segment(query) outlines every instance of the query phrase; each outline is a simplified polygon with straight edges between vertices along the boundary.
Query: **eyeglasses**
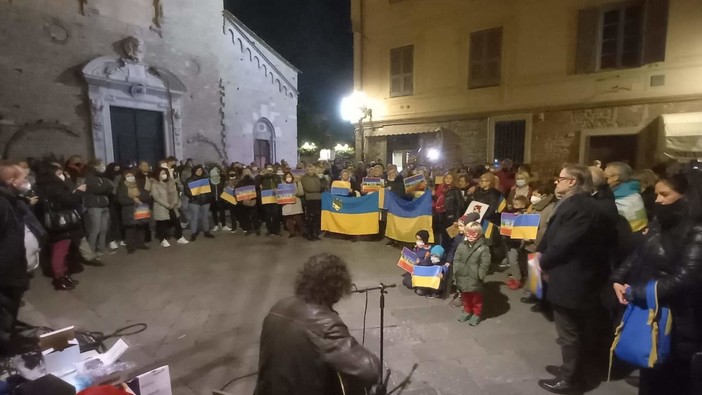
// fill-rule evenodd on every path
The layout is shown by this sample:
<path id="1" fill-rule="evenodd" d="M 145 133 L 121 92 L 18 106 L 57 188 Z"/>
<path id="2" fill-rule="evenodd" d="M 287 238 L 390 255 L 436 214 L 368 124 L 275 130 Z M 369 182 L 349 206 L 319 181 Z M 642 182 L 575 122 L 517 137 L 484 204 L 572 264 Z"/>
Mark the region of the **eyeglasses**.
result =
<path id="1" fill-rule="evenodd" d="M 574 180 L 574 178 L 570 177 L 559 177 L 556 179 L 556 183 L 560 183 L 564 181 L 565 180 Z"/>

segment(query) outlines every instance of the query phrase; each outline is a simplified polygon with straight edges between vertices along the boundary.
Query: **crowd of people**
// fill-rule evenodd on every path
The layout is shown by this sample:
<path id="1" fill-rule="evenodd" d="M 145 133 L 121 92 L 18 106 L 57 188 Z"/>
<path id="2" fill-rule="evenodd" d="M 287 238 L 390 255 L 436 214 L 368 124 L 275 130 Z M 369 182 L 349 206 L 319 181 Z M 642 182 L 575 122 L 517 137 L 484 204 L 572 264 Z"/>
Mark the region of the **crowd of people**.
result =
<path id="1" fill-rule="evenodd" d="M 536 177 L 526 163 L 516 167 L 509 159 L 498 165 L 457 166 L 447 169 L 409 164 L 401 168 L 378 160 L 369 163 L 338 160 L 331 162 L 257 165 L 209 163 L 201 164 L 169 157 L 157 163 L 109 163 L 74 156 L 64 163 L 53 160 L 0 163 L 0 253 L 3 257 L 0 280 L 0 303 L 4 316 L 1 340 L 7 343 L 30 272 L 40 266 L 51 279 L 56 290 L 72 290 L 79 282 L 71 276 L 83 270 L 83 265 L 103 266 L 101 257 L 124 247 L 129 254 L 145 249 L 154 238 L 162 248 L 171 247 L 171 240 L 180 246 L 224 232 L 261 236 L 264 224 L 267 237 L 281 236 L 284 227 L 290 238 L 301 236 L 311 241 L 321 239 L 321 198 L 336 180 L 348 182 L 350 197 L 364 195 L 363 180 L 367 177 L 379 178 L 387 191 L 409 201 L 424 193 L 432 193 L 434 247 L 430 245 L 428 229 L 417 232 L 415 251 L 426 265 L 445 265 L 445 275 L 440 289 L 415 288 L 420 295 L 445 297 L 456 292 L 463 310 L 457 319 L 477 326 L 483 318 L 483 283 L 488 272 L 499 270 L 508 272 L 506 286 L 512 290 L 522 289 L 527 278 L 527 254 L 538 254 L 543 276 L 545 298 L 538 300 L 527 292 L 521 302 L 534 304 L 532 311 L 552 311 L 563 356 L 562 365 L 546 368 L 556 378 L 539 382 L 542 388 L 555 393 L 569 393 L 604 375 L 612 333 L 624 305 L 645 300 L 645 284 L 657 279 L 661 302 L 671 307 L 673 318 L 673 355 L 662 368 L 642 370 L 640 382 L 641 394 L 657 394 L 661 388 L 677 389 L 671 393 L 692 394 L 691 360 L 702 348 L 702 172 L 686 168 L 634 170 L 623 161 L 593 166 L 567 165 L 554 177 Z M 500 227 L 502 213 L 537 213 L 542 218 L 534 240 L 513 240 L 495 232 L 485 233 L 485 222 Z M 291 205 L 264 204 L 262 197 L 282 184 L 294 184 L 296 199 Z M 255 186 L 257 196 L 234 202 L 223 197 L 224 190 Z M 406 192 L 403 179 L 423 173 L 427 187 L 422 191 Z M 465 212 L 471 201 L 489 206 L 483 217 Z M 189 186 L 204 179 L 210 188 L 195 194 Z M 377 240 L 384 239 L 384 217 L 380 209 Z M 459 230 L 456 235 L 448 234 L 452 226 Z"/>

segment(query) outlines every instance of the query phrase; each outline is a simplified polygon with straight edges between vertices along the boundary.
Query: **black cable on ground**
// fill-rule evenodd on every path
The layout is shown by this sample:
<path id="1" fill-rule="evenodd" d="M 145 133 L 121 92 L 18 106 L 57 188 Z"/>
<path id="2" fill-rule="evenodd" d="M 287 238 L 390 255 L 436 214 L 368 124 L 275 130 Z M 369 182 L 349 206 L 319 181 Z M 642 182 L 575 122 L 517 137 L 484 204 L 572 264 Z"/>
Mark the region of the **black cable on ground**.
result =
<path id="1" fill-rule="evenodd" d="M 258 372 L 253 372 L 242 376 L 236 377 L 232 379 L 223 386 L 222 387 L 219 391 L 223 391 L 232 384 L 237 381 L 241 379 L 250 377 L 254 376 L 258 374 Z"/>

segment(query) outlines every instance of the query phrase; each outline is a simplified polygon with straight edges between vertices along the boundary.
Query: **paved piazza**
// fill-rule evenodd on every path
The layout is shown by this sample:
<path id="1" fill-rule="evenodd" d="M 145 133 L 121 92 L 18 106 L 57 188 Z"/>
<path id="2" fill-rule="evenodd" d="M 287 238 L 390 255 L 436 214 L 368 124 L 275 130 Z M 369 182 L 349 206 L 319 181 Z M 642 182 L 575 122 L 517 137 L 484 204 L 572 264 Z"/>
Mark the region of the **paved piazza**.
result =
<path id="1" fill-rule="evenodd" d="M 380 242 L 356 242 L 328 239 L 316 243 L 297 239 L 235 235 L 219 232 L 214 240 L 201 238 L 189 245 L 162 248 L 152 241 L 151 250 L 129 255 L 124 250 L 105 257 L 106 267 L 89 268 L 75 277 L 82 282 L 73 292 L 55 292 L 47 279 L 38 274 L 33 280 L 20 319 L 35 324 L 59 328 L 70 324 L 82 329 L 110 332 L 131 323 L 144 322 L 150 326 L 144 333 L 126 338 L 131 347 L 125 359 L 136 362 L 141 370 L 170 364 L 175 395 L 211 394 L 210 390 L 218 389 L 232 378 L 254 372 L 258 361 L 259 333 L 263 318 L 275 301 L 292 293 L 292 281 L 296 271 L 310 255 L 322 252 L 338 253 L 349 263 L 355 283 L 360 287 L 384 282 L 401 284 L 400 269 L 395 266 L 400 252 Z M 502 284 L 504 274 L 489 276 L 485 298 L 487 319 L 476 328 L 455 321 L 460 309 L 448 307 L 448 301 L 421 297 L 402 287 L 390 289 L 386 301 L 386 362 L 392 370 L 392 382 L 403 379 L 415 362 L 419 364 L 411 385 L 402 393 L 408 395 L 463 395 L 468 394 L 521 395 L 546 394 L 537 385 L 537 378 L 549 378 L 542 367 L 560 362 L 560 351 L 556 344 L 554 325 L 519 301 L 522 291 L 511 291 Z M 361 340 L 365 296 L 356 294 L 338 304 L 337 309 L 357 339 Z M 379 345 L 379 301 L 376 292 L 369 294 L 366 345 L 377 353 Z M 602 384 L 593 394 L 636 394 L 635 389 L 622 382 Z M 256 378 L 246 378 L 232 384 L 226 391 L 237 395 L 252 394 Z"/>

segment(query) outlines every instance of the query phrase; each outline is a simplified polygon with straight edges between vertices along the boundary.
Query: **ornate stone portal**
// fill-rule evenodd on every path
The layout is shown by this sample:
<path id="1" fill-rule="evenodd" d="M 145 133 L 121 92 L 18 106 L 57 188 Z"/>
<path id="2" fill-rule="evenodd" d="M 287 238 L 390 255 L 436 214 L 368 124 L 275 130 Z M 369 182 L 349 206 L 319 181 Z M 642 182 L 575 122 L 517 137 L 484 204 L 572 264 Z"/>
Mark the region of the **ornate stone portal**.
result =
<path id="1" fill-rule="evenodd" d="M 112 56 L 102 56 L 91 61 L 83 68 L 82 73 L 88 84 L 91 115 L 91 123 L 95 157 L 111 163 L 114 159 L 114 152 L 110 108 L 114 106 L 162 112 L 164 121 L 164 138 L 166 155 L 173 155 L 179 158 L 183 158 L 183 149 L 181 97 L 187 90 L 182 81 L 173 72 L 143 63 L 144 49 L 144 42 L 136 37 L 129 37 L 123 41 L 124 54 L 120 57 Z"/>

